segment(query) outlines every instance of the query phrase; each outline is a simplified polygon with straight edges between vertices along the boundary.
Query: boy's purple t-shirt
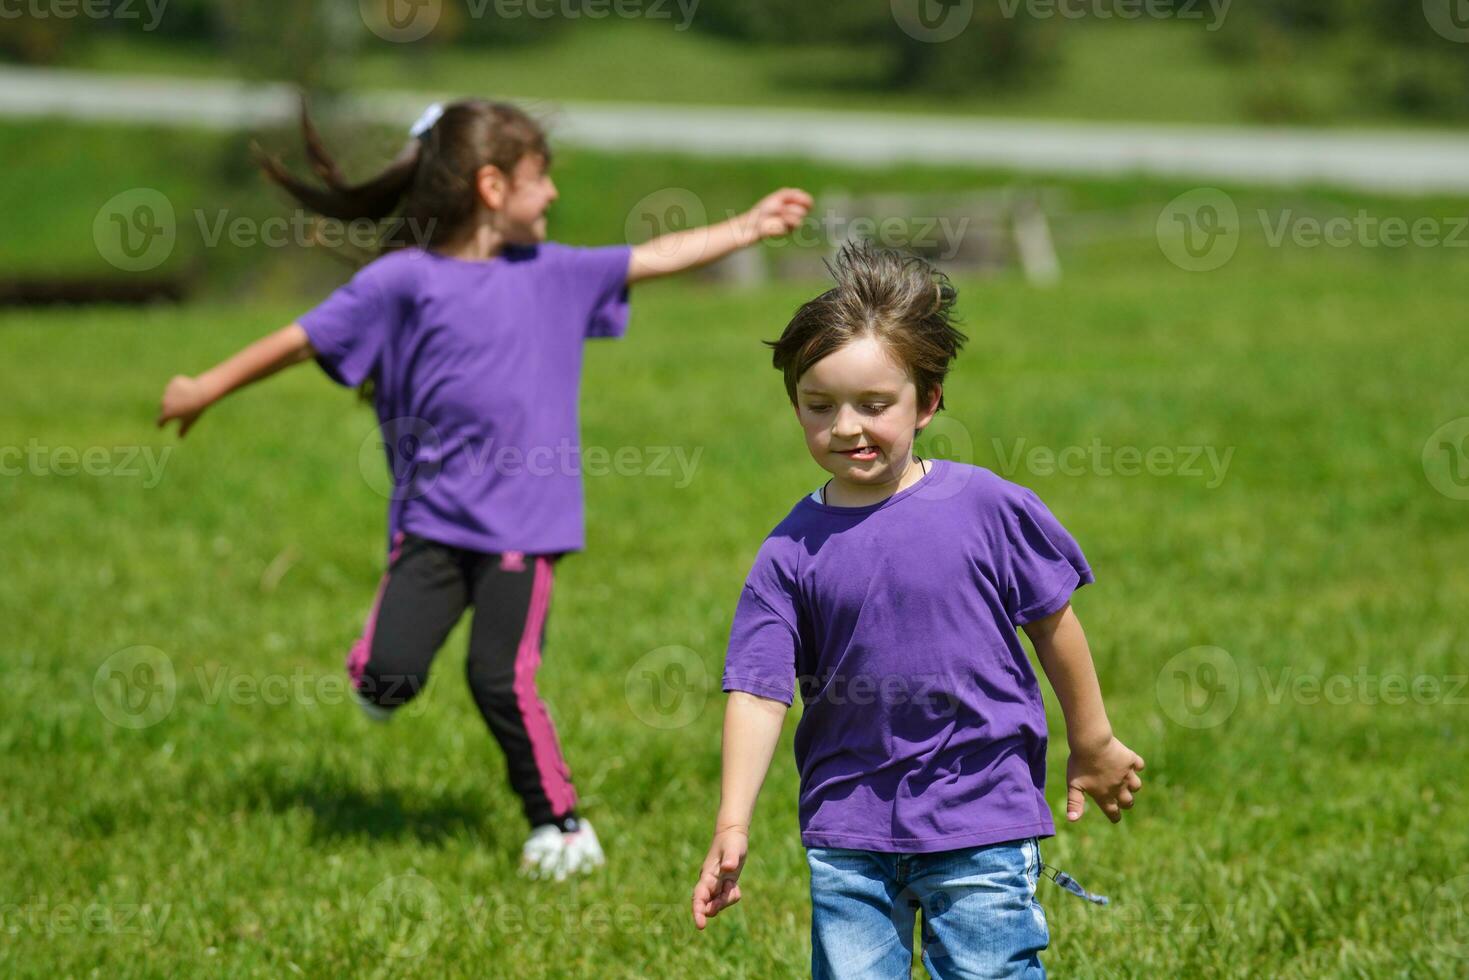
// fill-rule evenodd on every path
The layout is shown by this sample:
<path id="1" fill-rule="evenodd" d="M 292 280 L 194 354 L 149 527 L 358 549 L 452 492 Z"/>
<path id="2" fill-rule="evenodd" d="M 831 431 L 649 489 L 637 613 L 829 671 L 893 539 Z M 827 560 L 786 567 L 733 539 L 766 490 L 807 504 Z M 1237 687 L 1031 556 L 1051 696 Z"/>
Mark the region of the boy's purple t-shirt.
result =
<path id="1" fill-rule="evenodd" d="M 628 247 L 580 248 L 550 243 L 512 248 L 490 260 L 466 262 L 414 247 L 388 253 L 360 269 L 353 278 L 300 320 L 327 375 L 352 388 L 372 379 L 381 441 L 391 473 L 389 536 L 403 530 L 444 544 L 482 552 L 563 553 L 584 548 L 583 492 L 580 470 L 578 405 L 583 343 L 588 338 L 623 336 L 628 323 Z"/>
<path id="2" fill-rule="evenodd" d="M 798 688 L 805 706 L 795 737 L 802 844 L 886 852 L 932 852 L 1055 834 L 1044 792 L 1047 726 L 1039 687 L 1016 628 L 1056 612 L 1093 576 L 1079 546 L 1034 493 L 979 467 L 936 459 L 921 481 L 875 506 L 834 508 L 805 497 L 774 530 L 758 552 L 734 617 L 722 687 L 791 703 Z"/>

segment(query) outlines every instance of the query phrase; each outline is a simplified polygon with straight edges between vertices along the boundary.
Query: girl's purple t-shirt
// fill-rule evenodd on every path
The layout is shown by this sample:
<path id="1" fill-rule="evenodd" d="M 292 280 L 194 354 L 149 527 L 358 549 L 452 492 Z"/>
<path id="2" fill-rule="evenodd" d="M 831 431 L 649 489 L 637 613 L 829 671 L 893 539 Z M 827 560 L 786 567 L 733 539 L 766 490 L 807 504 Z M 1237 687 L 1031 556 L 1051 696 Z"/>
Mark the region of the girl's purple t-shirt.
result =
<path id="1" fill-rule="evenodd" d="M 758 553 L 735 613 L 722 687 L 790 703 L 799 688 L 805 707 L 795 735 L 802 844 L 900 853 L 942 851 L 1055 833 L 1044 795 L 1047 731 L 1042 695 L 1016 628 L 1062 609 L 1075 589 L 1094 580 L 1080 547 L 1034 493 L 981 468 L 937 459 L 919 482 L 875 506 L 834 508 L 805 497 L 773 531 Z"/>
<path id="2" fill-rule="evenodd" d="M 512 248 L 491 260 L 465 261 L 414 248 L 390 252 L 360 269 L 353 278 L 300 320 L 327 375 L 352 388 L 371 378 L 379 423 L 378 438 L 390 464 L 389 537 L 402 530 L 452 546 L 490 553 L 555 554 L 584 548 L 583 492 L 580 469 L 578 405 L 583 343 L 588 338 L 623 336 L 628 322 L 628 247 L 579 248 L 550 243 Z"/>

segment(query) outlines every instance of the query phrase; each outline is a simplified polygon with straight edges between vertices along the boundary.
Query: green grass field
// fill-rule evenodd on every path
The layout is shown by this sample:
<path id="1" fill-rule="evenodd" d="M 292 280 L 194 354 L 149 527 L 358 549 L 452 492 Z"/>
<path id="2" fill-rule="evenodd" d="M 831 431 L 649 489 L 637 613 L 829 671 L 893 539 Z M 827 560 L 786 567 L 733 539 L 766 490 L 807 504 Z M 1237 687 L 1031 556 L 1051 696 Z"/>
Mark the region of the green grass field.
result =
<path id="1" fill-rule="evenodd" d="M 0 594 L 4 780 L 0 816 L 0 972 L 7 976 L 348 975 L 571 977 L 799 977 L 807 967 L 809 910 L 788 729 L 760 804 L 741 905 L 696 935 L 685 910 L 717 804 L 722 649 L 742 577 L 763 535 L 818 478 L 758 339 L 774 336 L 810 287 L 793 284 L 740 295 L 672 283 L 637 290 L 632 336 L 589 352 L 583 405 L 585 446 L 700 452 L 691 482 L 652 473 L 589 478 L 589 551 L 562 566 L 541 681 L 610 867 L 577 884 L 522 883 L 513 872 L 524 829 L 500 760 L 463 687 L 463 626 L 444 649 L 428 694 L 388 728 L 371 728 L 343 698 L 340 665 L 381 573 L 383 515 L 370 414 L 307 365 L 212 410 L 183 444 L 151 428 L 158 392 L 171 372 L 199 369 L 300 312 L 298 306 L 203 305 L 158 311 L 8 313 L 0 318 L 0 444 L 8 449 L 0 491 L 8 538 Z M 1010 275 L 960 285 L 972 342 L 952 379 L 939 447 L 1036 488 L 1087 549 L 1099 582 L 1077 594 L 1118 734 L 1148 759 L 1147 786 L 1122 826 L 1092 814 L 1043 845 L 1044 856 L 1114 902 L 1096 909 L 1044 883 L 1054 977 L 1453 976 L 1469 971 L 1469 840 L 1464 836 L 1469 502 L 1454 498 L 1453 471 L 1423 466 L 1423 449 L 1440 425 L 1469 415 L 1462 322 L 1463 255 L 1452 249 L 1267 249 L 1253 239 L 1215 273 L 1181 272 L 1148 241 L 1080 257 L 1059 289 L 1037 292 Z M 1227 471 L 1196 475 L 1182 458 L 1136 477 L 1088 463 L 1080 475 L 1051 474 L 1039 457 L 1007 469 L 1019 439 L 1026 448 L 1232 449 Z M 641 657 L 676 645 L 693 666 L 677 716 L 658 714 Z M 1064 741 L 1055 711 L 1049 799 L 1060 808 Z M 1193 701 L 1188 682 L 1212 688 L 1215 702 Z"/>

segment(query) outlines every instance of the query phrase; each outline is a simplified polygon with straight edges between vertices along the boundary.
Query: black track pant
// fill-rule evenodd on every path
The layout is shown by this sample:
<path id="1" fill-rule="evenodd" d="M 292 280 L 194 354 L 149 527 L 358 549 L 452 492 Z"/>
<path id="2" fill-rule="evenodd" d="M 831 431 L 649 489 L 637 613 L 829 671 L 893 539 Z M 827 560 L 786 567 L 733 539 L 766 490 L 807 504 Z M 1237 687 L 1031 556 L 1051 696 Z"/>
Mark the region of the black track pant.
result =
<path id="1" fill-rule="evenodd" d="M 361 640 L 353 647 L 346 666 L 361 697 L 386 709 L 401 707 L 424 689 L 433 658 L 469 604 L 474 607 L 467 663 L 468 682 L 475 702 L 506 757 L 510 784 L 522 799 L 525 813 L 532 826 L 553 822 L 565 828 L 574 816 L 576 796 L 554 727 L 535 685 L 552 588 L 554 557 L 515 553 L 485 554 L 447 546 L 411 535 L 400 535 Z"/>

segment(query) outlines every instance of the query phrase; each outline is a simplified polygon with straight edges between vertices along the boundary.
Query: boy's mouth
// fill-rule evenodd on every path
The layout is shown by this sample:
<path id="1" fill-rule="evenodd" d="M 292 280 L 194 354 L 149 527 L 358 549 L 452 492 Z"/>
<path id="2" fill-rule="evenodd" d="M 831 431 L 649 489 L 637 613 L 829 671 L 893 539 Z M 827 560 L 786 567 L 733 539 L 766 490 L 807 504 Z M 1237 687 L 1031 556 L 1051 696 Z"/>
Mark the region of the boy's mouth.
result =
<path id="1" fill-rule="evenodd" d="M 861 446 L 848 450 L 838 450 L 837 453 L 855 461 L 868 461 L 875 460 L 879 454 L 878 448 L 874 446 Z"/>

